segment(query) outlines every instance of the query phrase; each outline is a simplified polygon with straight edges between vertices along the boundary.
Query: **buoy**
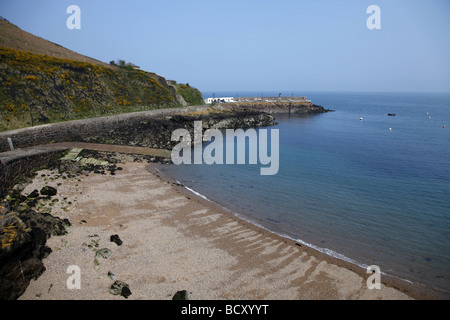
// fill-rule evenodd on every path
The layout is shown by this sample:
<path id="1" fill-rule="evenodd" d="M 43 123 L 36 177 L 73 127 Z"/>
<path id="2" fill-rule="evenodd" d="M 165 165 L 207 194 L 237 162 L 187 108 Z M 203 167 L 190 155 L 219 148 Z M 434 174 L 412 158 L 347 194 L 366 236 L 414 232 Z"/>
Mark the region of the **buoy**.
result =
<path id="1" fill-rule="evenodd" d="M 362 121 L 363 119 L 361 116 L 360 120 Z"/>
<path id="2" fill-rule="evenodd" d="M 443 124 L 443 128 L 446 128 L 445 124 L 444 126 Z"/>
<path id="3" fill-rule="evenodd" d="M 391 129 L 393 128 L 389 128 L 389 131 L 393 130 Z"/>

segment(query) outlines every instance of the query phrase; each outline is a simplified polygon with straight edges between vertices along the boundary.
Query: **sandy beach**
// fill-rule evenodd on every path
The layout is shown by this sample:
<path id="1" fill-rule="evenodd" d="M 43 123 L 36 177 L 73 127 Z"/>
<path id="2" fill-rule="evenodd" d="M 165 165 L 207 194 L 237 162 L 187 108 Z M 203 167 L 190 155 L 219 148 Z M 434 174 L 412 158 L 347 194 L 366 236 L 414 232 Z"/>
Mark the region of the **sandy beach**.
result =
<path id="1" fill-rule="evenodd" d="M 151 164 L 127 162 L 121 164 L 115 175 L 90 174 L 71 178 L 63 178 L 48 170 L 42 170 L 25 189 L 24 194 L 47 184 L 58 188 L 51 210 L 52 215 L 69 219 L 72 224 L 67 235 L 52 237 L 46 242 L 53 252 L 43 260 L 46 270 L 37 280 L 33 280 L 20 300 L 77 299 L 125 300 L 123 296 L 110 294 L 109 289 L 116 279 L 128 283 L 131 294 L 128 300 L 170 300 L 178 290 L 190 291 L 192 300 L 221 299 L 411 299 L 414 295 L 402 289 L 392 287 L 383 283 L 381 289 L 368 289 L 366 283 L 368 276 L 361 268 L 338 261 L 239 219 L 226 210 L 196 196 L 184 188 L 158 175 Z M 67 288 L 67 280 L 72 275 L 66 272 L 71 264 L 80 268 L 81 289 L 71 289 Z M 96 250 L 103 248 L 111 250 L 108 258 L 96 257 Z M 123 242 L 120 246 L 110 240 L 110 235 L 118 235 Z"/>

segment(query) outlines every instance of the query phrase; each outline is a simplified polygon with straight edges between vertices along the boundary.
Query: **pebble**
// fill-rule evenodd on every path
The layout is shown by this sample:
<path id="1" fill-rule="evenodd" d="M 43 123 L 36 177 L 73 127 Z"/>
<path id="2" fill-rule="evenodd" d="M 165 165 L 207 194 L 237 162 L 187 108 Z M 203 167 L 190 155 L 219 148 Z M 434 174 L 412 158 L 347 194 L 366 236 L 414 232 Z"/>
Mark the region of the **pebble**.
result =
<path id="1" fill-rule="evenodd" d="M 117 280 L 111 286 L 109 290 L 110 293 L 114 295 L 121 295 L 125 298 L 127 298 L 132 294 L 127 283 L 123 282 L 124 281 Z"/>
<path id="2" fill-rule="evenodd" d="M 109 258 L 110 257 L 112 252 L 110 252 L 112 251 L 106 248 L 101 248 L 96 251 L 96 253 L 95 257 L 97 258 L 101 257 L 105 259 Z"/>
<path id="3" fill-rule="evenodd" d="M 116 233 L 115 235 L 111 235 L 110 237 L 110 241 L 115 243 L 119 246 L 121 246 L 123 242 L 122 241 Z"/>
<path id="4" fill-rule="evenodd" d="M 182 291 L 177 291 L 173 297 L 172 300 L 190 300 L 190 292 L 189 292 L 186 290 L 180 290 Z"/>

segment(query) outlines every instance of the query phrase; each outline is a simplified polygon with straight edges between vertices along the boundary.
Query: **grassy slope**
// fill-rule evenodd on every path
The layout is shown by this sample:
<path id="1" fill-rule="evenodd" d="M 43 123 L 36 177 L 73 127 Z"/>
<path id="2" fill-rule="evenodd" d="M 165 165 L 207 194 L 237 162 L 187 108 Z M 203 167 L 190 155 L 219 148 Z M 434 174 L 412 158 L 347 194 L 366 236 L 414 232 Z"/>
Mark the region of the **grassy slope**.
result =
<path id="1" fill-rule="evenodd" d="M 115 70 L 98 64 L 58 58 L 5 48 L 0 48 L 0 130 L 9 130 L 30 125 L 32 120 L 34 124 L 83 118 L 89 117 L 144 110 L 177 105 L 174 93 L 169 90 L 168 85 L 164 86 L 154 74 L 142 71 Z"/>
<path id="2" fill-rule="evenodd" d="M 26 32 L 5 20 L 0 20 L 0 131 L 10 130 L 27 126 L 53 122 L 152 109 L 164 107 L 179 106 L 186 101 L 189 105 L 203 104 L 200 91 L 193 93 L 194 88 L 176 88 L 168 84 L 164 78 L 156 74 L 138 70 L 129 70 L 121 69 L 77 53 L 51 42 Z M 180 97 L 186 97 L 185 101 Z"/>
<path id="3" fill-rule="evenodd" d="M 70 50 L 59 45 L 29 33 L 12 24 L 6 20 L 0 20 L 0 47 L 4 47 L 18 50 L 27 51 L 37 54 L 42 54 L 58 58 L 81 61 L 104 66 L 110 68 L 115 69 L 113 66 Z"/>
<path id="4" fill-rule="evenodd" d="M 201 93 L 198 89 L 192 87 L 187 84 L 175 84 L 174 86 L 176 90 L 184 99 L 187 102 L 191 105 L 201 105 L 205 104 Z"/>

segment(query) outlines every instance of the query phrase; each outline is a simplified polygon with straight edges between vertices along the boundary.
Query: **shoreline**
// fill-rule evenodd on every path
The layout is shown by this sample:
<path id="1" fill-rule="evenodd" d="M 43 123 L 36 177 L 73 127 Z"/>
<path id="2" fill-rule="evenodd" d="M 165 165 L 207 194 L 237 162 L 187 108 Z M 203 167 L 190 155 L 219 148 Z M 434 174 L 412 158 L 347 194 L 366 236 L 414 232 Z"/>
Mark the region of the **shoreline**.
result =
<path id="1" fill-rule="evenodd" d="M 162 164 L 154 163 L 150 163 L 146 169 L 157 176 L 163 182 L 169 182 L 182 192 L 197 198 L 197 201 L 214 206 L 232 216 L 238 221 L 256 230 L 261 230 L 267 233 L 271 236 L 280 238 L 291 245 L 302 247 L 307 252 L 318 256 L 324 260 L 354 272 L 366 279 L 368 278 L 365 266 L 352 259 L 345 256 L 339 257 L 341 254 L 331 250 L 336 256 L 324 252 L 327 248 L 316 248 L 315 245 L 308 243 L 299 239 L 295 239 L 288 235 L 275 232 L 257 223 L 252 221 L 244 215 L 239 213 L 234 212 L 230 209 L 209 199 L 205 196 L 179 183 L 176 178 L 159 170 Z M 449 299 L 450 295 L 437 289 L 425 286 L 421 284 L 415 283 L 407 279 L 381 272 L 381 284 L 394 288 L 399 291 L 408 295 L 412 298 L 418 300 L 441 299 Z"/>
<path id="2" fill-rule="evenodd" d="M 189 290 L 193 300 L 249 299 L 284 300 L 309 299 L 434 299 L 438 298 L 413 285 L 400 284 L 386 276 L 381 276 L 382 290 L 369 290 L 366 286 L 367 273 L 362 268 L 332 257 L 257 226 L 238 217 L 226 209 L 191 192 L 171 178 L 155 171 L 157 164 L 125 162 L 120 164 L 123 169 L 113 176 L 91 174 L 76 180 L 49 179 L 55 184 L 61 181 L 59 198 L 73 201 L 74 205 L 68 211 L 55 209 L 55 216 L 68 217 L 72 224 L 66 236 L 51 237 L 47 242 L 53 252 L 42 261 L 47 269 L 36 281 L 32 281 L 20 300 L 41 299 L 124 299 L 107 292 L 113 281 L 107 276 L 108 272 L 114 273 L 118 280 L 122 280 L 129 284 L 132 294 L 129 299 L 169 300 L 178 290 Z M 82 271 L 82 290 L 68 290 L 66 283 L 68 276 L 66 269 L 70 265 L 78 265 Z M 94 263 L 95 250 L 103 247 L 108 248 L 113 253 L 109 259 L 99 259 L 98 265 Z M 45 179 L 40 176 L 27 186 L 25 190 L 30 191 L 50 176 L 47 171 Z M 112 234 L 118 234 L 124 243 L 120 247 L 108 240 Z"/>

